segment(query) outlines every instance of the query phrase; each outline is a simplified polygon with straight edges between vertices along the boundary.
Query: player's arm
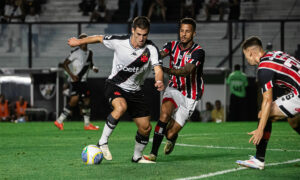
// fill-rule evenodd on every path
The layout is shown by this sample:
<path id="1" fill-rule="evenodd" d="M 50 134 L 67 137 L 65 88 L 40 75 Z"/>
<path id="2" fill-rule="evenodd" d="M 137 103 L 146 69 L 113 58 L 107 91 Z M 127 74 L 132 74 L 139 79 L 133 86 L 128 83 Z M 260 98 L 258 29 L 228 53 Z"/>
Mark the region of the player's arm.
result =
<path id="1" fill-rule="evenodd" d="M 73 61 L 71 61 L 68 59 L 66 59 L 63 64 L 63 67 L 64 69 L 69 75 L 73 80 L 75 82 L 76 82 L 80 79 L 79 78 L 78 76 L 73 74 L 70 69 L 69 66 L 69 64 Z"/>
<path id="2" fill-rule="evenodd" d="M 261 106 L 261 112 L 259 124 L 257 129 L 249 133 L 250 135 L 254 135 L 250 138 L 249 143 L 252 141 L 254 145 L 260 144 L 259 143 L 263 136 L 264 130 L 264 129 L 269 118 L 270 113 L 271 111 L 271 107 L 273 100 L 273 93 L 272 88 L 263 93 L 263 100 Z"/>
<path id="3" fill-rule="evenodd" d="M 78 46 L 84 44 L 102 43 L 103 43 L 103 37 L 105 36 L 101 35 L 96 35 L 92 36 L 89 36 L 85 38 L 79 39 L 78 39 L 74 37 L 73 37 L 69 39 L 68 40 L 68 45 L 72 47 Z"/>
<path id="4" fill-rule="evenodd" d="M 161 66 L 159 65 L 155 66 L 154 65 L 155 79 L 155 87 L 157 87 L 157 90 L 160 91 L 164 90 L 165 86 L 164 88 L 163 77 L 163 70 Z"/>
<path id="5" fill-rule="evenodd" d="M 184 67 L 177 69 L 172 69 L 164 67 L 163 66 L 163 71 L 171 75 L 179 76 L 183 76 L 184 77 L 190 74 L 194 71 L 195 71 L 196 67 L 196 65 L 189 63 L 187 63 Z"/>
<path id="6" fill-rule="evenodd" d="M 91 62 L 90 69 L 91 69 L 96 73 L 98 73 L 99 69 L 98 67 L 94 66 L 93 57 L 93 51 L 90 50 Z"/>
<path id="7" fill-rule="evenodd" d="M 161 50 L 160 53 L 160 55 L 162 59 L 169 55 L 168 53 L 167 53 L 163 50 Z"/>

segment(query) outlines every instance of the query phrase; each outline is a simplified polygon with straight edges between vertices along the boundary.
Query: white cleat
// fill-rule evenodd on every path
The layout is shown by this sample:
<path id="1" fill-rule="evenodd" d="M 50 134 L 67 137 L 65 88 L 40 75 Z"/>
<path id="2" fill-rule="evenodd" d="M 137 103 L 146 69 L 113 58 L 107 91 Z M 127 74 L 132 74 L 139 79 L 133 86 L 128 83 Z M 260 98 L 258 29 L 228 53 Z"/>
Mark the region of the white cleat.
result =
<path id="1" fill-rule="evenodd" d="M 239 160 L 236 161 L 236 162 L 238 165 L 250 168 L 258 169 L 263 170 L 264 168 L 264 162 L 259 161 L 261 160 L 256 159 L 256 157 L 254 156 L 250 156 L 250 159 L 248 160 L 243 160 L 245 161 Z"/>
<path id="2" fill-rule="evenodd" d="M 100 148 L 103 154 L 103 157 L 107 160 L 112 160 L 112 156 L 109 150 L 108 145 L 109 144 L 103 144 L 105 145 L 100 145 Z"/>
<path id="3" fill-rule="evenodd" d="M 132 157 L 132 162 L 137 163 L 141 163 L 146 164 L 153 163 L 151 164 L 155 163 L 156 163 L 156 162 L 149 160 L 145 159 L 143 156 L 141 157 L 136 160 L 135 161 Z"/>

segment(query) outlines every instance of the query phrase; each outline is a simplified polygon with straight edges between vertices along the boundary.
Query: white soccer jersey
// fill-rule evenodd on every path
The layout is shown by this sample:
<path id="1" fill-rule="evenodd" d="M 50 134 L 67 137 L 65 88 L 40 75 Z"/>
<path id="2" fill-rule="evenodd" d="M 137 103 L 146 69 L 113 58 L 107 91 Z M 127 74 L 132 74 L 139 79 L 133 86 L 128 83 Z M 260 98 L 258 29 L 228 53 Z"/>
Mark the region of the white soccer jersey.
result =
<path id="1" fill-rule="evenodd" d="M 104 36 L 103 44 L 110 49 L 114 50 L 114 56 L 112 66 L 112 71 L 108 79 L 108 81 L 120 87 L 125 90 L 130 91 L 137 91 L 141 89 L 141 86 L 146 78 L 153 67 L 157 65 L 161 65 L 161 61 L 159 57 L 159 53 L 157 48 L 155 46 L 151 41 L 147 40 L 145 46 L 142 48 L 135 49 L 131 44 L 129 35 L 121 36 L 117 36 Z"/>
<path id="2" fill-rule="evenodd" d="M 79 77 L 81 82 L 86 81 L 87 79 L 88 73 L 90 68 L 92 64 L 92 51 L 89 50 L 89 49 L 86 51 L 84 51 L 78 47 L 72 51 L 71 52 L 67 59 L 71 61 L 71 62 L 69 65 L 70 70 L 73 74 L 78 76 Z M 67 79 L 72 82 L 73 82 L 72 78 L 70 77 Z"/>

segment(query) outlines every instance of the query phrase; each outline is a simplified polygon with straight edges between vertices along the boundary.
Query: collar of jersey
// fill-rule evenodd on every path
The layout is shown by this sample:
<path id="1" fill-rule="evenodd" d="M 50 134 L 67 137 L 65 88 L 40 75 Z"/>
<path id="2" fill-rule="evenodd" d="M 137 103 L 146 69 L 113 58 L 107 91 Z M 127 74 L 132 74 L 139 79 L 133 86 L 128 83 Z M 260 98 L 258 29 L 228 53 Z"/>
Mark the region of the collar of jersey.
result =
<path id="1" fill-rule="evenodd" d="M 182 49 L 181 46 L 181 41 L 178 46 L 179 46 L 181 52 L 182 51 L 186 51 L 190 49 L 194 46 L 195 42 L 193 42 L 193 44 L 188 48 Z"/>

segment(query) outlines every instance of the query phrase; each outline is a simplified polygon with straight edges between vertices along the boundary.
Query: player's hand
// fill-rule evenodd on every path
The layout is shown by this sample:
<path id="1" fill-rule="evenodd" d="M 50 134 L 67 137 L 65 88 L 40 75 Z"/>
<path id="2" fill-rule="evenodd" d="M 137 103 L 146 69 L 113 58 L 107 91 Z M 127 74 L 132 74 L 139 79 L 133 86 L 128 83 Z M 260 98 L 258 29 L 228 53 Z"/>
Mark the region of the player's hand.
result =
<path id="1" fill-rule="evenodd" d="M 156 87 L 158 91 L 163 91 L 165 89 L 163 81 L 162 81 L 159 80 L 155 82 L 155 87 Z"/>
<path id="2" fill-rule="evenodd" d="M 254 145 L 258 145 L 261 140 L 263 136 L 263 130 L 261 130 L 257 129 L 247 134 L 251 135 L 253 136 L 249 139 L 249 143 L 251 143 L 251 141 L 252 141 Z"/>
<path id="3" fill-rule="evenodd" d="M 94 66 L 92 70 L 96 73 L 100 72 L 99 71 L 99 68 Z"/>
<path id="4" fill-rule="evenodd" d="M 74 82 L 75 82 L 79 81 L 79 77 L 75 75 L 72 75 L 71 77 Z"/>
<path id="5" fill-rule="evenodd" d="M 68 40 L 68 45 L 72 47 L 79 46 L 80 44 L 80 43 L 79 39 L 78 39 L 74 37 L 73 37 L 69 39 Z"/>

